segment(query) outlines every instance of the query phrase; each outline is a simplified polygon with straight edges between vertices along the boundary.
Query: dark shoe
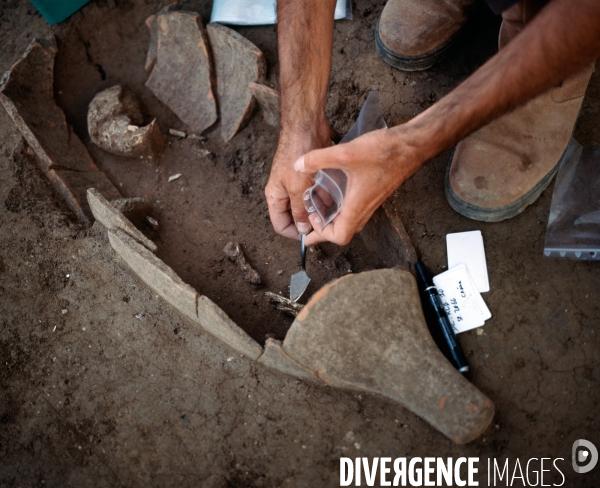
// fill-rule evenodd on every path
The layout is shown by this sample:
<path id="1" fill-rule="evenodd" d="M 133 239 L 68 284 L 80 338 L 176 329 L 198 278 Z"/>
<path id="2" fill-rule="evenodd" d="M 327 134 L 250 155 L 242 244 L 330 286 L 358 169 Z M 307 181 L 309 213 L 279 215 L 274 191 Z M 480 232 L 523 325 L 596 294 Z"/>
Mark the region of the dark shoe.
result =
<path id="1" fill-rule="evenodd" d="M 375 33 L 377 52 L 391 66 L 407 71 L 425 70 L 446 57 L 459 40 L 461 29 L 466 23 L 468 10 L 474 4 L 476 0 L 388 0 L 383 10 L 377 25 Z"/>
<path id="2" fill-rule="evenodd" d="M 531 100 L 514 111 L 499 118 L 469 136 L 457 145 L 450 161 L 446 176 L 446 196 L 451 206 L 459 213 L 471 219 L 486 221 L 500 221 L 517 215 L 536 200 L 552 180 L 570 140 L 593 68 L 593 64 L 563 82 L 560 87 L 553 88 Z"/>

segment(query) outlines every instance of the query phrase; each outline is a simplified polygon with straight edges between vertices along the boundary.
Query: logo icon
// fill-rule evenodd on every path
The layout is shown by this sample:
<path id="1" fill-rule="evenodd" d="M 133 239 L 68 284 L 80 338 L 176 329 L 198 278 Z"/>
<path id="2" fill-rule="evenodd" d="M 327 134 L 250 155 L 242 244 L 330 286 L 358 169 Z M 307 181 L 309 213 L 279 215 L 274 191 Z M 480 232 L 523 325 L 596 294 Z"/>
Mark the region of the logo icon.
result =
<path id="1" fill-rule="evenodd" d="M 598 451 L 592 443 L 584 439 L 580 439 L 573 442 L 572 453 L 572 462 L 573 468 L 576 473 L 582 474 L 592 471 L 598 462 Z M 580 463 L 584 463 L 581 466 Z"/>

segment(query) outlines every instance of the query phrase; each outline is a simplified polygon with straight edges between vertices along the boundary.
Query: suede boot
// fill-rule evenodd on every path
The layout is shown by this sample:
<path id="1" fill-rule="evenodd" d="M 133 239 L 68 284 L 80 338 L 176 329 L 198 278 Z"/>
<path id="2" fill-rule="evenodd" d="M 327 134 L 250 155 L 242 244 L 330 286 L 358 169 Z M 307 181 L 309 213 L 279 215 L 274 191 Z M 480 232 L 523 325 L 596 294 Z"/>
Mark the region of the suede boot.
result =
<path id="1" fill-rule="evenodd" d="M 446 176 L 446 195 L 451 206 L 459 213 L 472 219 L 486 221 L 500 221 L 517 215 L 536 200 L 551 181 L 558 169 L 559 163 L 570 141 L 588 83 L 594 68 L 592 63 L 582 71 L 571 76 L 561 84 L 536 97 L 512 112 L 499 118 L 467 137 L 457 145 L 451 157 Z M 519 33 L 535 11 L 530 2 L 521 1 L 503 13 L 503 21 L 500 32 L 499 41 L 501 48 Z"/>
<path id="2" fill-rule="evenodd" d="M 461 31 L 467 20 L 468 12 L 477 0 L 448 0 L 441 2 L 437 0 L 388 0 L 381 15 L 375 32 L 377 52 L 386 62 L 394 67 L 407 71 L 424 70 L 445 58 L 456 44 L 459 39 Z"/>

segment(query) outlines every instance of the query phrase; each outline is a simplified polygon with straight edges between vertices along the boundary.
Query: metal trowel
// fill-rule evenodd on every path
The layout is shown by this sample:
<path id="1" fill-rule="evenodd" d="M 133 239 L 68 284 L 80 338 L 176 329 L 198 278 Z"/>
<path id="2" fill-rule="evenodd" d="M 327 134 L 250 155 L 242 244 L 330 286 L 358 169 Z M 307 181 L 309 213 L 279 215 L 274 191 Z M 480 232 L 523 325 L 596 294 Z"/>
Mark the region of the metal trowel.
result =
<path id="1" fill-rule="evenodd" d="M 305 239 L 306 235 L 302 234 L 300 247 L 301 257 L 301 262 L 302 270 L 296 273 L 291 276 L 290 291 L 290 300 L 293 302 L 297 302 L 305 292 L 311 280 L 306 273 L 305 268 L 306 252 Z"/>

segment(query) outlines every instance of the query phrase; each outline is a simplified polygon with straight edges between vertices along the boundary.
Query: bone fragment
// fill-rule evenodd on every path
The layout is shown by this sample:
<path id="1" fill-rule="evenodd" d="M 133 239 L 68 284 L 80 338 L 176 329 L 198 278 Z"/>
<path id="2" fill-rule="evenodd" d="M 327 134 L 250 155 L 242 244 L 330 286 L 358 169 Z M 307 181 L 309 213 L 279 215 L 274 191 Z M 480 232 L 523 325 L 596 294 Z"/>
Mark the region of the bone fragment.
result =
<path id="1" fill-rule="evenodd" d="M 285 312 L 295 317 L 303 309 L 304 305 L 302 304 L 296 303 L 283 296 L 270 292 L 265 292 L 265 295 L 269 298 L 271 302 L 278 304 L 277 309 Z"/>
<path id="2" fill-rule="evenodd" d="M 248 262 L 247 262 L 239 243 L 230 242 L 224 247 L 224 252 L 230 261 L 235 262 L 243 273 L 244 278 L 252 284 L 260 284 L 261 280 L 260 276 L 257 271 L 252 268 Z"/>

